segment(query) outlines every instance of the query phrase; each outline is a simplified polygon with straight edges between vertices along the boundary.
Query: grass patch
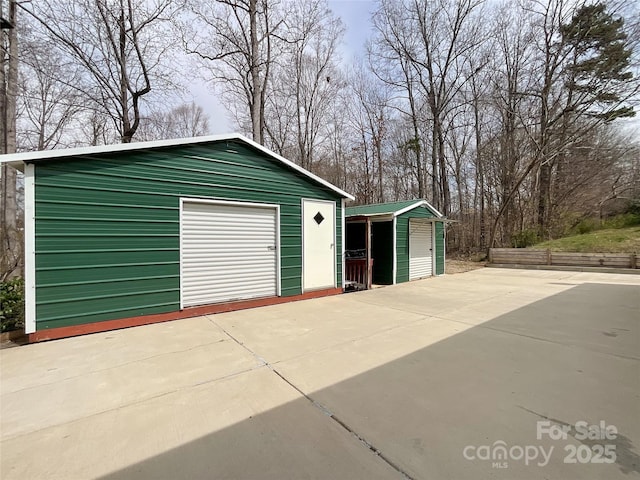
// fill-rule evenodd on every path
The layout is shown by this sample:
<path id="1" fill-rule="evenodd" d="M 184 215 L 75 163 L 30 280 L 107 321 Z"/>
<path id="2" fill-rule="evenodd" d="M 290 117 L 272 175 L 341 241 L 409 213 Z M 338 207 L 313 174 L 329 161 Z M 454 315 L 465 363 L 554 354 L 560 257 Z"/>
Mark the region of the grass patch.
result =
<path id="1" fill-rule="evenodd" d="M 568 252 L 591 253 L 640 253 L 640 226 L 632 226 L 634 227 L 604 229 L 582 234 L 570 236 L 537 244 L 531 248 L 538 249 L 550 249 L 553 251 Z"/>

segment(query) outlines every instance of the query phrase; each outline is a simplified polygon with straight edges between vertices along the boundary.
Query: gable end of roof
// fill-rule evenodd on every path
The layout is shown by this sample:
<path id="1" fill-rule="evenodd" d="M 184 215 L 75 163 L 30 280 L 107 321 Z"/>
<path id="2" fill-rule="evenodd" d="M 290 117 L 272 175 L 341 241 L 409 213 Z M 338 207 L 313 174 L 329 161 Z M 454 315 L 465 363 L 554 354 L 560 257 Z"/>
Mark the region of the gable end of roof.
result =
<path id="1" fill-rule="evenodd" d="M 418 200 L 415 200 L 364 205 L 351 207 L 347 207 L 346 216 L 348 217 L 363 216 L 375 216 L 392 215 L 395 217 L 419 207 L 425 207 L 437 218 L 443 218 L 443 215 L 428 202 L 422 198 Z"/>
<path id="2" fill-rule="evenodd" d="M 354 196 L 346 192 L 327 181 L 248 138 L 235 132 L 234 134 L 214 135 L 190 138 L 173 139 L 142 142 L 127 143 L 67 149 L 26 152 L 4 155 L 0 155 L 0 163 L 7 163 L 20 171 L 25 163 L 36 162 L 90 155 L 154 149 L 168 147 L 193 145 L 205 143 L 212 143 L 224 141 L 237 141 L 245 144 L 276 160 L 306 177 L 347 199 L 354 200 Z"/>

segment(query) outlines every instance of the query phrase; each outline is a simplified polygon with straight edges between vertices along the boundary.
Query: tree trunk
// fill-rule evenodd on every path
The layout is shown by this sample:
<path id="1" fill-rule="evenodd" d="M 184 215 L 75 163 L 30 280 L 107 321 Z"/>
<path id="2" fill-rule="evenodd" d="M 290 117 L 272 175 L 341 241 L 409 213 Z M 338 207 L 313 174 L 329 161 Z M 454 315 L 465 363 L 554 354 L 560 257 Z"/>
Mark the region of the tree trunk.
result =
<path id="1" fill-rule="evenodd" d="M 482 249 L 485 245 L 485 203 L 484 199 L 485 195 L 485 190 L 482 154 L 481 152 L 482 140 L 480 128 L 480 124 L 479 107 L 477 97 L 473 101 L 474 117 L 476 168 L 476 199 L 479 200 L 479 247 Z"/>
<path id="2" fill-rule="evenodd" d="M 377 138 L 376 143 L 376 152 L 378 163 L 378 201 L 383 204 L 385 200 L 384 196 L 383 169 L 382 151 L 381 144 L 382 142 L 380 138 Z"/>
<path id="3" fill-rule="evenodd" d="M 261 105 L 262 91 L 259 68 L 260 63 L 257 24 L 257 0 L 250 0 L 249 5 L 250 34 L 251 52 L 251 60 L 250 71 L 253 87 L 250 112 L 251 116 L 253 140 L 259 144 L 263 144 L 262 120 L 263 116 Z"/>
<path id="4" fill-rule="evenodd" d="M 407 90 L 410 108 L 414 139 L 414 148 L 418 188 L 418 198 L 425 198 L 424 174 L 423 169 L 421 147 L 422 144 L 420 140 L 417 113 L 413 91 L 412 80 L 408 73 L 408 67 L 403 62 L 403 70 L 405 75 L 405 79 L 407 83 Z"/>
<path id="5" fill-rule="evenodd" d="M 431 194 L 433 203 L 434 201 L 436 209 L 441 209 L 441 198 L 439 186 L 438 161 L 437 140 L 436 141 L 437 134 L 437 130 L 435 124 L 435 118 L 434 120 L 432 130 L 432 137 L 431 160 L 431 182 L 432 190 Z"/>
<path id="6" fill-rule="evenodd" d="M 15 27 L 2 32 L 3 48 L 3 64 L 9 67 L 0 69 L 0 81 L 1 85 L 3 130 L 2 135 L 2 152 L 7 154 L 16 152 L 16 102 L 18 71 L 18 45 L 16 19 L 16 5 L 15 0 L 9 2 L 8 20 Z M 0 279 L 4 280 L 13 276 L 21 265 L 21 246 L 19 241 L 17 228 L 16 169 L 3 163 L 1 169 L 0 222 Z"/>
<path id="7" fill-rule="evenodd" d="M 122 111 L 122 130 L 121 139 L 122 143 L 131 143 L 134 131 L 132 132 L 128 106 L 128 83 L 125 72 L 127 71 L 126 60 L 127 55 L 126 50 L 127 39 L 124 9 L 121 7 L 120 15 L 118 21 L 118 39 L 120 70 L 120 103 Z"/>
<path id="8" fill-rule="evenodd" d="M 545 86 L 542 91 L 542 96 L 540 120 L 540 135 L 539 144 L 541 147 L 541 160 L 538 175 L 537 221 L 539 239 L 544 239 L 546 231 L 550 184 L 551 176 L 551 168 L 549 155 L 548 136 L 548 98 L 550 87 L 547 75 Z"/>
<path id="9" fill-rule="evenodd" d="M 433 123 L 437 125 L 438 164 L 441 198 L 442 197 L 441 212 L 445 217 L 449 215 L 450 210 L 451 198 L 446 168 L 445 145 L 444 134 L 442 130 L 442 125 L 438 118 L 438 121 Z M 436 141 L 435 137 L 433 141 Z"/>
<path id="10" fill-rule="evenodd" d="M 547 236 L 550 198 L 551 170 L 551 165 L 546 161 L 541 164 L 539 172 L 539 189 L 537 210 L 538 232 L 540 238 L 544 240 Z"/>

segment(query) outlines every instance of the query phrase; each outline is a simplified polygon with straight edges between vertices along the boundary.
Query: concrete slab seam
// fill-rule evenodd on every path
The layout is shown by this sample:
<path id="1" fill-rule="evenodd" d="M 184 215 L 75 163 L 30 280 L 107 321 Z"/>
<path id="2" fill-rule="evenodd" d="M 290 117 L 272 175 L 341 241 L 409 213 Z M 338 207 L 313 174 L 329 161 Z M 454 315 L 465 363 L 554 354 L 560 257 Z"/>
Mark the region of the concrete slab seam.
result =
<path id="1" fill-rule="evenodd" d="M 207 315 L 206 318 L 217 327 L 226 335 L 232 340 L 249 353 L 263 366 L 269 366 L 269 363 L 262 357 L 257 354 L 249 348 L 242 342 L 236 338 L 223 327 L 214 320 L 211 316 Z"/>
<path id="2" fill-rule="evenodd" d="M 379 450 L 332 413 L 327 407 L 313 399 L 290 381 L 267 361 L 252 350 L 232 335 L 212 318 L 206 315 L 206 317 L 239 345 L 260 361 L 265 363 L 262 364 L 269 369 L 283 381 L 297 392 L 325 415 L 337 423 L 341 428 L 345 430 L 354 437 L 369 450 L 400 474 L 407 480 L 415 480 L 396 464 L 389 459 Z"/>
<path id="3" fill-rule="evenodd" d="M 315 407 L 321 410 L 326 415 L 338 424 L 341 428 L 345 430 L 359 441 L 363 445 L 375 455 L 385 462 L 393 469 L 399 473 L 405 480 L 416 480 L 405 471 L 401 467 L 384 455 L 382 451 L 377 448 L 333 413 L 326 407 L 312 398 L 291 382 L 287 378 L 274 368 L 271 368 L 274 373 L 300 394 Z"/>

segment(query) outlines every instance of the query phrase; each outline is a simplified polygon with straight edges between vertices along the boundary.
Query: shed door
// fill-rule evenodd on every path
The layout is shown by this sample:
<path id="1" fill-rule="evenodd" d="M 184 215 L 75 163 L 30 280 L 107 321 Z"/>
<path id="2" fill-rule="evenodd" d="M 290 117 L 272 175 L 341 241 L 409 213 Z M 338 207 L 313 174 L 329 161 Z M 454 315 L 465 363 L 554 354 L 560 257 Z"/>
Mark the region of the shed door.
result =
<path id="1" fill-rule="evenodd" d="M 277 209 L 273 207 L 248 206 L 184 201 L 182 211 L 181 243 L 182 253 L 181 281 L 182 285 L 182 305 L 185 307 L 277 295 Z"/>
<path id="2" fill-rule="evenodd" d="M 428 222 L 416 220 L 410 220 L 409 225 L 409 279 L 412 280 L 433 275 L 432 234 L 432 224 Z"/>
<path id="3" fill-rule="evenodd" d="M 325 201 L 303 200 L 302 204 L 303 216 L 303 290 L 306 291 L 327 288 L 332 288 L 336 286 L 336 247 L 335 242 L 336 236 L 335 229 L 336 207 L 335 202 Z"/>

